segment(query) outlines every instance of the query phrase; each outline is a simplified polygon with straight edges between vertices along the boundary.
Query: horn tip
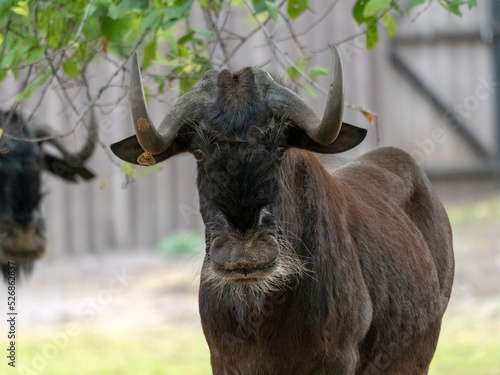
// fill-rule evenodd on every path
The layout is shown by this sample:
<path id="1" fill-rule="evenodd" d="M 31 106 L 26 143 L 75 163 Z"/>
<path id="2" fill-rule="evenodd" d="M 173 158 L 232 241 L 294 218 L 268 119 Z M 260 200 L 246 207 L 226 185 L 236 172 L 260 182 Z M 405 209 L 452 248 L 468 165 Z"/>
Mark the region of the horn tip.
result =
<path id="1" fill-rule="evenodd" d="M 334 44 L 329 44 L 330 49 L 332 53 L 334 53 L 339 54 L 337 46 Z"/>
<path id="2" fill-rule="evenodd" d="M 338 49 L 334 44 L 330 44 L 329 46 L 331 51 L 332 56 L 332 60 L 335 64 L 337 62 L 341 64 L 341 59 L 340 54 Z"/>
<path id="3" fill-rule="evenodd" d="M 131 62 L 131 69 L 133 73 L 133 74 L 137 74 L 138 71 L 140 75 L 140 68 L 138 54 L 136 50 L 133 54 Z"/>

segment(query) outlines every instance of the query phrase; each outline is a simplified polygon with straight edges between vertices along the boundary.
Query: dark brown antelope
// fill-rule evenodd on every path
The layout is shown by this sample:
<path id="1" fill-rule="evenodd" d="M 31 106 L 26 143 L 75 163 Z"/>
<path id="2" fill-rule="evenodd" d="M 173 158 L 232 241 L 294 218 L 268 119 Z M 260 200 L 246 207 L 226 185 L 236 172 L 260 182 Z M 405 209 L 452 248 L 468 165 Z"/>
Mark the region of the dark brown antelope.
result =
<path id="1" fill-rule="evenodd" d="M 277 375 L 426 374 L 437 344 L 441 322 L 451 291 L 454 270 L 451 231 L 446 213 L 424 173 L 406 152 L 392 147 L 378 148 L 329 174 L 313 153 L 338 153 L 354 147 L 364 139 L 366 131 L 342 122 L 343 102 L 343 83 L 341 63 L 337 50 L 333 48 L 332 80 L 325 111 L 322 119 L 294 92 L 259 68 L 245 68 L 234 74 L 227 70 L 207 72 L 194 89 L 178 99 L 157 129 L 152 123 L 146 108 L 137 56 L 133 60 L 130 90 L 135 135 L 112 145 L 113 152 L 124 161 L 150 166 L 183 152 L 192 152 L 198 165 L 197 181 L 201 214 L 206 226 L 206 254 L 201 274 L 199 305 L 203 329 L 210 349 L 213 374 Z"/>
<path id="2" fill-rule="evenodd" d="M 97 123 L 93 117 L 85 145 L 79 152 L 70 152 L 66 146 L 62 143 L 55 132 L 46 125 L 40 122 L 28 124 L 21 114 L 13 113 L 11 117 L 6 113 L 0 111 L 0 128 L 4 131 L 0 141 L 0 266 L 4 275 L 7 275 L 9 262 L 15 264 L 14 268 L 18 268 L 28 271 L 32 268 L 33 262 L 44 254 L 46 242 L 45 233 L 45 222 L 40 211 L 40 205 L 42 197 L 41 178 L 41 170 L 46 170 L 68 181 L 77 182 L 77 177 L 86 180 L 91 179 L 94 175 L 85 167 L 84 163 L 92 154 L 98 139 Z M 57 148 L 61 155 L 57 156 L 43 149 L 42 143 L 50 143 Z M 39 138 L 48 138 L 43 142 L 33 142 L 34 137 Z"/>

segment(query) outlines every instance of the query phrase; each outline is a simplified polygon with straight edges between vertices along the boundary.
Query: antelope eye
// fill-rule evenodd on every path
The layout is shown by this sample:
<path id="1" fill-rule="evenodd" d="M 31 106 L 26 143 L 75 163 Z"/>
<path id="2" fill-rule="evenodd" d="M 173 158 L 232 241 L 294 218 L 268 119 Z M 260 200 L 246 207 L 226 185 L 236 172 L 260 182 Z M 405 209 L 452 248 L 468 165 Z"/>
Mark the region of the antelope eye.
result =
<path id="1" fill-rule="evenodd" d="M 195 149 L 197 150 L 194 150 L 193 154 L 195 158 L 198 162 L 202 161 L 205 157 L 205 155 L 203 151 L 199 149 Z"/>
<path id="2" fill-rule="evenodd" d="M 276 150 L 276 156 L 278 159 L 282 159 L 284 157 L 286 149 L 283 147 L 278 147 Z"/>

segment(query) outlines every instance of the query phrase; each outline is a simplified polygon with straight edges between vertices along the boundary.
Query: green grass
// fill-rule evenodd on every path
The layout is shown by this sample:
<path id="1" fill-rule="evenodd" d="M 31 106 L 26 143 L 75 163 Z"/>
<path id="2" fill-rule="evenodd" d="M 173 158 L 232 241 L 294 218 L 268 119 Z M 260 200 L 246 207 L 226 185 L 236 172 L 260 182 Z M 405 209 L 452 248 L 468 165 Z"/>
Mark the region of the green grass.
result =
<path id="1" fill-rule="evenodd" d="M 436 353 L 431 366 L 430 375 L 500 375 L 500 319 L 493 320 L 481 319 L 476 319 L 470 316 L 445 316 L 443 323 L 440 339 Z"/>
<path id="2" fill-rule="evenodd" d="M 0 366 L 2 374 L 8 375 L 12 374 L 83 375 L 202 375 L 211 374 L 208 349 L 202 333 L 189 327 L 165 327 L 140 333 L 134 332 L 99 332 L 94 328 L 82 331 L 79 335 L 72 337 L 65 347 L 49 354 L 54 357 L 44 362 L 40 353 L 46 352 L 52 343 L 51 338 L 35 336 L 23 338 L 19 343 L 18 354 L 17 371 L 3 371 L 4 365 Z M 491 321 L 475 320 L 469 316 L 455 316 L 445 318 L 438 348 L 431 366 L 430 375 L 500 375 L 500 319 Z M 60 330 L 54 329 L 54 334 Z"/>
<path id="3" fill-rule="evenodd" d="M 453 204 L 446 205 L 446 208 L 451 224 L 453 232 L 455 254 L 458 256 L 464 254 L 469 254 L 490 253 L 496 250 L 500 228 L 500 195 L 494 194 L 473 203 L 459 205 Z M 461 260 L 457 258 L 457 261 Z"/>
<path id="4" fill-rule="evenodd" d="M 189 327 L 185 328 L 164 328 L 137 333 L 127 332 L 106 333 L 93 330 L 83 331 L 78 335 L 71 337 L 69 342 L 61 349 L 54 349 L 51 338 L 43 337 L 24 338 L 20 340 L 18 349 L 17 372 L 10 369 L 5 373 L 3 363 L 0 373 L 7 375 L 13 374 L 82 375 L 179 375 L 202 375 L 211 374 L 208 348 L 202 333 Z"/>
<path id="5" fill-rule="evenodd" d="M 479 224 L 483 222 L 495 221 L 500 222 L 500 195 L 492 195 L 479 201 L 469 204 L 462 204 L 458 205 L 454 204 L 447 205 L 446 208 L 452 226 L 472 224 Z"/>

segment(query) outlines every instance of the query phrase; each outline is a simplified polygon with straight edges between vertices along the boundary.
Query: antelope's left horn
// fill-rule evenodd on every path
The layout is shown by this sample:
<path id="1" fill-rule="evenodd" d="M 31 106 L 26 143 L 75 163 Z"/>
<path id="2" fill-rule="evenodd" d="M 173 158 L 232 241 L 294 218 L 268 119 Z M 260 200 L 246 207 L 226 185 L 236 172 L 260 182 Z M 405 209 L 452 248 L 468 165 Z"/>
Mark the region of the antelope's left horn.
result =
<path id="1" fill-rule="evenodd" d="M 201 81 L 196 84 L 194 89 L 185 94 L 177 100 L 166 115 L 157 129 L 154 125 L 149 115 L 147 108 L 139 65 L 137 53 L 134 53 L 132 60 L 131 72 L 130 93 L 132 115 L 137 139 L 144 151 L 153 155 L 161 153 L 167 149 L 175 138 L 182 126 L 190 123 L 190 121 L 201 118 L 205 109 L 208 104 L 213 103 L 216 97 L 217 84 L 220 71 L 216 70 L 207 71 Z"/>
<path id="2" fill-rule="evenodd" d="M 309 137 L 320 144 L 327 145 L 335 141 L 340 131 L 342 124 L 344 101 L 343 78 L 342 63 L 336 47 L 331 45 L 332 59 L 331 78 L 327 102 L 322 119 L 319 118 L 315 112 L 301 97 L 291 90 L 275 82 L 269 74 L 263 69 L 253 69 L 256 85 L 261 95 L 276 115 L 288 118 L 305 130 Z"/>
<path id="3" fill-rule="evenodd" d="M 63 155 L 66 159 L 71 161 L 75 165 L 82 165 L 92 154 L 99 140 L 98 125 L 94 111 L 92 108 L 90 116 L 90 124 L 88 128 L 88 133 L 86 143 L 79 152 L 70 152 L 60 139 L 58 134 L 46 124 L 41 122 L 36 121 L 31 125 L 36 137 L 53 137 L 47 141 L 55 146 Z M 26 117 L 23 121 L 27 121 Z"/>

